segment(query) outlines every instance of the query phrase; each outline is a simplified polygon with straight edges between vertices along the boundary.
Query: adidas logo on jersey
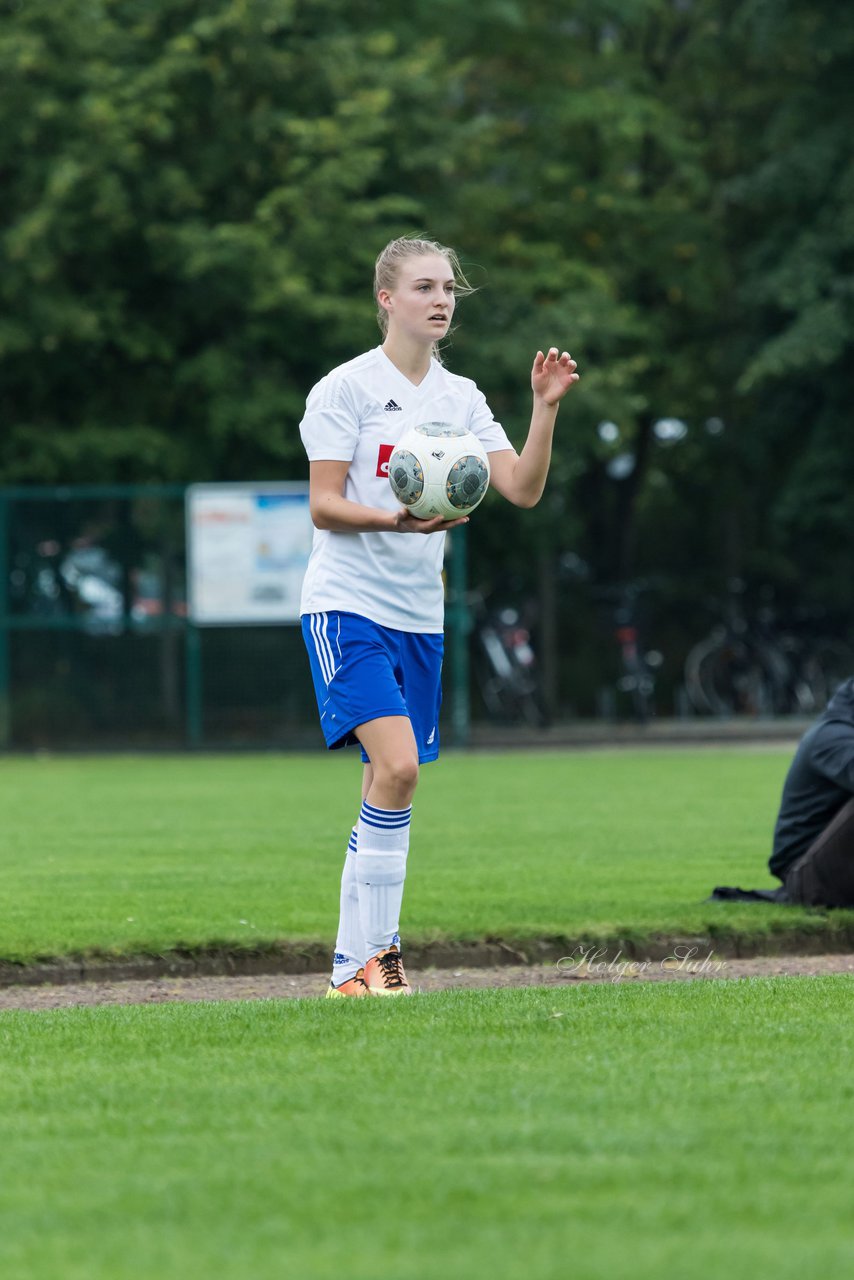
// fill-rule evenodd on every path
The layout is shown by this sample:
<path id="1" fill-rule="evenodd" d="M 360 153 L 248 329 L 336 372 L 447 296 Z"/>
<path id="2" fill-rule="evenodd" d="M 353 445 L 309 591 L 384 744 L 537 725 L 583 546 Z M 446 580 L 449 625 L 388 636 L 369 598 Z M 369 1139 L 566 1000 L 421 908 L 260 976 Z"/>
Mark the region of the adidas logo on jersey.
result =
<path id="1" fill-rule="evenodd" d="M 384 407 L 385 412 L 402 411 L 400 406 L 391 398 Z"/>

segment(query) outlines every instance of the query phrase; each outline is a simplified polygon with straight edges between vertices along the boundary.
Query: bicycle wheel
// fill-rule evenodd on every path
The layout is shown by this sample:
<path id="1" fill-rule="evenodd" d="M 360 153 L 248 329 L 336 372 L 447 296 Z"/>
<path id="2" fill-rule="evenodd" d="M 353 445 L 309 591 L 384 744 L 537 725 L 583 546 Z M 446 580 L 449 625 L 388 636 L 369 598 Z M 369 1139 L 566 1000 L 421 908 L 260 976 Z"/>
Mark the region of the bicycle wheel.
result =
<path id="1" fill-rule="evenodd" d="M 756 715 L 765 711 L 770 701 L 762 664 L 743 641 L 723 639 L 697 647 L 691 665 L 691 684 L 685 683 L 697 708 L 715 715 L 726 716 L 741 714 Z"/>

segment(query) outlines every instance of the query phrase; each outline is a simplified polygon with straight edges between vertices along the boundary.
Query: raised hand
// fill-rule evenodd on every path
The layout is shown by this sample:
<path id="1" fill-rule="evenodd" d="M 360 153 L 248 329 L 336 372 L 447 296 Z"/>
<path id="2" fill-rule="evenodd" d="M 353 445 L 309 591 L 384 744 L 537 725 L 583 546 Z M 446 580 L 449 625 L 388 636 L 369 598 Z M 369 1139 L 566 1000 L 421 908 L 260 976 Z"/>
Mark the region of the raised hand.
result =
<path id="1" fill-rule="evenodd" d="M 555 405 L 562 399 L 572 384 L 580 380 L 576 370 L 576 363 L 566 351 L 559 355 L 557 348 L 551 347 L 546 356 L 542 351 L 538 351 L 532 369 L 531 384 L 534 395 L 548 405 Z"/>

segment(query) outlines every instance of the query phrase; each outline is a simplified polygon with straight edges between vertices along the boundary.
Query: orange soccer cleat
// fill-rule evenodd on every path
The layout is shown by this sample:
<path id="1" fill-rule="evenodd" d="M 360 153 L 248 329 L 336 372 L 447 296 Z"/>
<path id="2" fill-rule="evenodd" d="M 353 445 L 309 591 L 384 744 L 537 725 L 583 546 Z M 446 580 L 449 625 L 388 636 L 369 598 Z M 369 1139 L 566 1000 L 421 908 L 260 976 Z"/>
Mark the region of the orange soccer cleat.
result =
<path id="1" fill-rule="evenodd" d="M 364 972 L 364 979 L 370 996 L 412 995 L 412 989 L 406 978 L 399 949 L 395 944 L 368 960 Z"/>
<path id="2" fill-rule="evenodd" d="M 331 981 L 325 998 L 348 997 L 367 997 L 370 993 L 364 979 L 365 970 L 361 967 L 354 977 L 343 982 L 337 988 Z"/>

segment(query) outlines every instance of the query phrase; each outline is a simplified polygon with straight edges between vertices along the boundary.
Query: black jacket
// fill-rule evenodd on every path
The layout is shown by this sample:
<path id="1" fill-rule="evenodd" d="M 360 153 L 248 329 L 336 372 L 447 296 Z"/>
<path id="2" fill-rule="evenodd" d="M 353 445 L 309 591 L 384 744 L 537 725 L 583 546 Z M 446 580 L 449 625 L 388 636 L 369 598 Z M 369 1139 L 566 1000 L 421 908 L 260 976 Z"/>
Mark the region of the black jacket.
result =
<path id="1" fill-rule="evenodd" d="M 769 866 L 771 873 L 783 879 L 790 865 L 805 852 L 841 808 L 854 794 L 854 676 L 841 686 L 817 721 L 802 738 L 785 780 Z"/>

